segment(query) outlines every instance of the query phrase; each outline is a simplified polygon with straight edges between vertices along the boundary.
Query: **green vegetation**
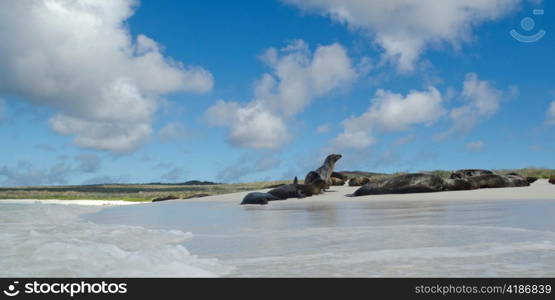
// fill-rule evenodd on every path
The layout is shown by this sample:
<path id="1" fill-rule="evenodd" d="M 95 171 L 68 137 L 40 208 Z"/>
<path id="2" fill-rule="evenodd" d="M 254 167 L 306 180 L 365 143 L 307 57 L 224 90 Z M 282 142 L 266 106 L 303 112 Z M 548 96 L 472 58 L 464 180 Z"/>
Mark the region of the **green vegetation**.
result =
<path id="1" fill-rule="evenodd" d="M 204 182 L 191 182 L 196 184 L 115 184 L 96 185 L 62 186 L 18 187 L 8 187 L 0 188 L 0 199 L 49 199 L 72 200 L 86 199 L 93 200 L 116 200 L 149 202 L 156 198 L 173 195 L 183 199 L 193 198 L 204 195 L 214 195 L 264 189 L 283 184 L 291 183 L 291 180 L 283 181 L 260 182 L 231 184 L 204 184 Z M 555 175 L 555 169 L 526 168 L 513 170 L 493 170 L 498 174 L 517 173 L 526 177 L 548 178 Z M 365 176 L 377 179 L 389 177 L 406 173 L 401 172 L 390 174 L 356 171 L 340 171 L 349 178 L 357 176 Z M 427 172 L 448 178 L 452 171 L 439 170 L 427 171 Z"/>

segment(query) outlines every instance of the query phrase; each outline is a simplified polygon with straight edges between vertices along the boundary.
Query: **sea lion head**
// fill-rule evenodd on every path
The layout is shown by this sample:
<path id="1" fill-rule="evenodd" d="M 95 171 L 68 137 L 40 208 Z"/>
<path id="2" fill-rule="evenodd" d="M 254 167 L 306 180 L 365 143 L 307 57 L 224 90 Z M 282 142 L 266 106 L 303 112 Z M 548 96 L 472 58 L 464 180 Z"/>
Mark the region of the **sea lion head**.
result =
<path id="1" fill-rule="evenodd" d="M 342 158 L 342 155 L 338 154 L 331 154 L 327 156 L 325 161 L 327 162 L 325 163 L 330 163 L 335 164 L 338 160 Z"/>

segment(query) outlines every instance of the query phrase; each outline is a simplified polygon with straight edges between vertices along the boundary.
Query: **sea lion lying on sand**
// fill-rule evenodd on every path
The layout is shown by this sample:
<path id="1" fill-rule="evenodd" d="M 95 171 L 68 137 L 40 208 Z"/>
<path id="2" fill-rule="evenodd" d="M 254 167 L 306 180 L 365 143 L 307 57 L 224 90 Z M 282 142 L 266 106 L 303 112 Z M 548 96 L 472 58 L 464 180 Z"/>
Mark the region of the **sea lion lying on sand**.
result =
<path id="1" fill-rule="evenodd" d="M 268 193 L 273 195 L 281 199 L 296 198 L 303 198 L 308 196 L 312 196 L 315 192 L 318 193 L 317 189 L 312 189 L 306 185 L 298 184 L 298 180 L 296 176 L 292 184 L 288 184 L 282 185 L 269 191 Z"/>
<path id="2" fill-rule="evenodd" d="M 326 186 L 322 189 L 327 190 L 331 184 L 331 176 L 336 163 L 343 155 L 337 154 L 332 154 L 327 156 L 322 166 L 316 170 L 310 172 L 306 175 L 304 183 L 309 184 L 314 182 L 319 179 L 323 179 L 326 184 Z"/>
<path id="3" fill-rule="evenodd" d="M 468 180 L 477 184 L 481 188 L 493 188 L 512 187 L 516 187 L 529 186 L 530 184 L 525 178 L 517 174 L 504 175 L 490 174 L 486 174 L 484 175 L 474 176 L 466 178 Z"/>
<path id="4" fill-rule="evenodd" d="M 548 182 L 552 184 L 555 184 L 555 175 L 554 175 L 550 176 L 550 177 Z"/>
<path id="5" fill-rule="evenodd" d="M 368 177 L 359 176 L 351 178 L 348 182 L 349 186 L 361 186 L 366 184 L 371 181 L 369 177 Z"/>
<path id="6" fill-rule="evenodd" d="M 293 183 L 294 184 L 285 184 L 273 189 L 266 193 L 258 192 L 252 192 L 246 195 L 241 203 L 242 204 L 268 204 L 269 201 L 284 200 L 290 198 L 303 198 L 322 193 L 321 192 L 326 183 L 321 179 L 316 179 L 313 183 L 309 184 L 298 184 L 298 180 L 296 176 Z"/>
<path id="7" fill-rule="evenodd" d="M 263 205 L 268 204 L 268 201 L 283 200 L 273 195 L 268 193 L 256 192 L 251 192 L 245 196 L 241 203 L 241 205 L 250 204 L 254 204 Z"/>
<path id="8" fill-rule="evenodd" d="M 168 195 L 170 196 L 156 198 L 151 201 L 154 202 L 158 202 L 170 200 L 175 200 L 180 199 L 180 197 L 172 195 Z"/>
<path id="9" fill-rule="evenodd" d="M 429 174 L 417 173 L 415 174 L 408 174 L 400 175 L 390 178 L 369 182 L 354 192 L 354 195 L 357 196 L 383 194 L 393 194 L 416 193 L 435 192 L 444 191 L 446 184 L 444 179 L 437 175 Z"/>
<path id="10" fill-rule="evenodd" d="M 345 180 L 343 180 L 339 178 L 335 177 L 331 177 L 330 179 L 332 187 L 333 186 L 341 186 L 345 185 Z"/>
<path id="11" fill-rule="evenodd" d="M 342 180 L 346 182 L 347 180 L 348 182 L 348 176 L 344 175 L 343 173 L 337 172 L 332 172 L 331 176 L 332 178 L 334 177 Z"/>
<path id="12" fill-rule="evenodd" d="M 526 179 L 519 175 L 507 175 L 487 174 L 463 178 L 449 179 L 444 179 L 438 175 L 430 174 L 417 173 L 415 174 L 409 174 L 399 175 L 391 178 L 370 182 L 358 189 L 353 195 L 357 196 L 383 194 L 394 194 L 415 193 L 436 192 L 445 191 L 468 190 L 482 188 L 490 188 L 513 187 L 528 186 L 529 184 Z"/>

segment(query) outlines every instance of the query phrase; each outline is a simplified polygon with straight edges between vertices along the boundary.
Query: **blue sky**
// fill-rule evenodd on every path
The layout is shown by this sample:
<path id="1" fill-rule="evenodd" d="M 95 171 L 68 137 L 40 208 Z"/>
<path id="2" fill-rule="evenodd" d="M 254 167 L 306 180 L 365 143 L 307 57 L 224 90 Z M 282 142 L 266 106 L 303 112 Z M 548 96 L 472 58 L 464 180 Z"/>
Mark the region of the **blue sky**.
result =
<path id="1" fill-rule="evenodd" d="M 344 154 L 337 169 L 385 172 L 469 168 L 491 168 L 554 167 L 555 109 L 555 20 L 552 16 L 555 7 L 550 1 L 419 1 L 310 0 L 260 1 L 142 1 L 71 1 L 57 0 L 44 3 L 33 1 L 3 2 L 0 6 L 0 114 L 0 186 L 132 182 L 181 182 L 194 179 L 228 182 L 287 179 L 305 174 L 331 152 Z M 521 43 L 509 35 L 511 28 L 526 36 L 545 29 L 546 35 L 534 43 Z M 535 21 L 533 30 L 524 30 L 520 23 L 527 16 Z M 533 13 L 533 9 L 544 9 L 543 15 Z"/>

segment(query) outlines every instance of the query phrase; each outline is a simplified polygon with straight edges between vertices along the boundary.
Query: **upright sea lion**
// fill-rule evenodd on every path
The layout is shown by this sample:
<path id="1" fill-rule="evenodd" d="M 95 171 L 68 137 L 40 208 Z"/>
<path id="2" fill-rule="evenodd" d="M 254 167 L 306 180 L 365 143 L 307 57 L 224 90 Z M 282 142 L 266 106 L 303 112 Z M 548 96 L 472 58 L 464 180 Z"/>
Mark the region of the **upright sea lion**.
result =
<path id="1" fill-rule="evenodd" d="M 305 178 L 305 184 L 309 184 L 316 181 L 318 179 L 322 179 L 326 184 L 324 190 L 329 188 L 331 184 L 330 178 L 336 163 L 343 155 L 337 154 L 332 154 L 327 156 L 322 166 L 316 170 L 308 173 Z"/>

